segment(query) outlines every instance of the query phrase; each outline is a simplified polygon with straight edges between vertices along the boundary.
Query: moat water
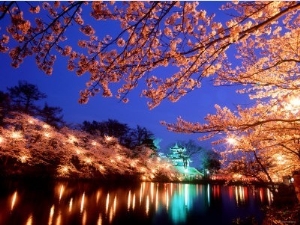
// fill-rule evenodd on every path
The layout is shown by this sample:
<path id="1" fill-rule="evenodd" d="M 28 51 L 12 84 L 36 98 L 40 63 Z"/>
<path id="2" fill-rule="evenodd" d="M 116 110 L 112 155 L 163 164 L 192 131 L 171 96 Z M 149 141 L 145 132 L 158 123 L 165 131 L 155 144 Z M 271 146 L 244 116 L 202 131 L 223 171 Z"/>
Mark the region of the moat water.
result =
<path id="1" fill-rule="evenodd" d="M 256 188 L 252 186 L 228 186 L 205 184 L 162 183 L 146 182 L 132 184 L 93 182 L 73 182 L 25 181 L 1 181 L 0 183 L 0 225 L 73 225 L 140 224 L 168 225 L 179 224 L 208 224 L 229 225 L 238 220 L 246 220 L 250 218 L 261 225 L 264 215 L 262 208 L 272 203 L 272 196 L 267 188 Z"/>

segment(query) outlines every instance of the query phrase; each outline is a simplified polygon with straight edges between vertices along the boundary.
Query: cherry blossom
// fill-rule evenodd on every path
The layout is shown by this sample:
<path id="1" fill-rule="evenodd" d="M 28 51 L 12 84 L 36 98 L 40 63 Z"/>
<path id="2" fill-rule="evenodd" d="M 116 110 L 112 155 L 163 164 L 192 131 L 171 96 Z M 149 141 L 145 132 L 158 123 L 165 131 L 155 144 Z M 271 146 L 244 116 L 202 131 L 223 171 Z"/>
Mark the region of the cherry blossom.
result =
<path id="1" fill-rule="evenodd" d="M 50 176 L 56 178 L 86 178 L 90 179 L 103 178 L 107 176 L 119 175 L 126 176 L 130 175 L 142 180 L 154 180 L 162 176 L 169 177 L 170 180 L 176 180 L 180 179 L 171 163 L 165 160 L 153 155 L 153 150 L 146 147 L 140 147 L 138 154 L 120 145 L 117 139 L 113 137 L 107 137 L 93 136 L 87 133 L 77 130 L 73 130 L 65 127 L 60 130 L 57 130 L 49 125 L 39 120 L 25 114 L 13 113 L 10 117 L 5 119 L 6 127 L 1 127 L 0 134 L 0 158 L 4 163 L 1 171 L 10 176 L 21 176 L 32 175 L 29 171 L 35 171 L 35 174 L 39 172 L 34 170 L 35 168 L 44 169 L 44 176 Z"/>
<path id="2" fill-rule="evenodd" d="M 48 75 L 52 74 L 56 58 L 62 56 L 67 58 L 67 68 L 80 76 L 88 74 L 90 78 L 85 89 L 80 91 L 80 103 L 85 104 L 93 96 L 100 94 L 106 97 L 117 97 L 128 103 L 128 93 L 141 84 L 141 95 L 149 100 L 148 105 L 151 110 L 166 99 L 175 102 L 193 90 L 201 88 L 202 79 L 213 79 L 215 85 L 239 85 L 238 93 L 247 94 L 254 104 L 246 108 L 239 107 L 234 111 L 226 107 L 216 106 L 216 114 L 207 115 L 205 124 L 191 123 L 179 117 L 176 123 L 162 122 L 170 131 L 203 134 L 200 139 L 220 137 L 215 143 L 226 143 L 226 137 L 238 139 L 236 146 L 228 148 L 223 157 L 228 159 L 230 154 L 237 159 L 232 165 L 232 170 L 251 161 L 254 169 L 261 168 L 262 174 L 255 173 L 262 179 L 275 180 L 280 176 L 279 171 L 286 174 L 299 167 L 299 132 L 299 109 L 288 110 L 287 105 L 290 98 L 299 96 L 299 64 L 300 60 L 299 45 L 300 2 L 291 1 L 225 2 L 218 12 L 229 15 L 224 21 L 218 21 L 216 16 L 209 13 L 203 8 L 201 2 L 142 2 L 29 2 L 2 2 L 0 8 L 1 27 L 0 32 L 0 54 L 9 54 L 12 60 L 12 66 L 19 68 L 26 57 L 34 57 L 38 67 Z M 296 168 L 286 168 L 272 159 L 276 153 Z M 78 32 L 77 45 L 71 45 L 67 38 L 74 30 Z M 116 29 L 114 33 L 104 30 L 100 24 L 111 23 Z M 159 74 L 159 68 L 173 67 L 172 73 L 166 70 L 165 74 Z M 112 84 L 117 84 L 117 90 L 111 88 Z M 243 168 L 249 174 L 249 168 Z M 66 171 L 64 166 L 61 171 Z"/>

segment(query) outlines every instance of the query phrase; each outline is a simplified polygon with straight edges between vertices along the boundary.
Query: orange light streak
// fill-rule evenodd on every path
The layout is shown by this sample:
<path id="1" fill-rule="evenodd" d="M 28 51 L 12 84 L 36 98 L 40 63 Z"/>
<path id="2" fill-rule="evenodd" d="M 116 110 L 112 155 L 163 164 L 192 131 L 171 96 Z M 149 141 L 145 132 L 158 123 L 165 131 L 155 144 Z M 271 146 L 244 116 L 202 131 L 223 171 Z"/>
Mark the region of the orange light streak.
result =
<path id="1" fill-rule="evenodd" d="M 48 225 L 52 225 L 53 218 L 54 212 L 54 210 L 55 208 L 53 204 L 50 210 L 49 216 Z"/>
<path id="2" fill-rule="evenodd" d="M 61 200 L 64 190 L 64 186 L 62 185 L 61 184 L 59 195 L 59 202 Z"/>
<path id="3" fill-rule="evenodd" d="M 31 213 L 26 222 L 26 225 L 32 225 L 32 221 L 33 217 Z"/>
<path id="4" fill-rule="evenodd" d="M 102 216 L 100 212 L 97 222 L 97 225 L 102 225 Z"/>
<path id="5" fill-rule="evenodd" d="M 87 214 L 86 210 L 84 210 L 82 218 L 82 225 L 85 225 L 87 220 Z"/>
<path id="6" fill-rule="evenodd" d="M 15 191 L 12 197 L 11 206 L 11 211 L 12 211 L 15 205 L 17 198 L 17 191 Z"/>
<path id="7" fill-rule="evenodd" d="M 81 202 L 80 211 L 82 214 L 84 207 L 85 197 L 85 193 L 83 193 L 82 195 Z"/>
<path id="8" fill-rule="evenodd" d="M 131 190 L 129 190 L 127 204 L 127 210 L 129 211 L 130 210 L 131 198 Z"/>
<path id="9" fill-rule="evenodd" d="M 108 212 L 109 204 L 109 199 L 110 197 L 108 192 L 106 199 L 106 214 Z"/>
<path id="10" fill-rule="evenodd" d="M 148 215 L 149 211 L 149 197 L 147 194 L 146 201 L 146 215 Z"/>
<path id="11" fill-rule="evenodd" d="M 69 204 L 69 212 L 73 211 L 72 210 L 73 202 L 73 198 L 71 198 Z"/>

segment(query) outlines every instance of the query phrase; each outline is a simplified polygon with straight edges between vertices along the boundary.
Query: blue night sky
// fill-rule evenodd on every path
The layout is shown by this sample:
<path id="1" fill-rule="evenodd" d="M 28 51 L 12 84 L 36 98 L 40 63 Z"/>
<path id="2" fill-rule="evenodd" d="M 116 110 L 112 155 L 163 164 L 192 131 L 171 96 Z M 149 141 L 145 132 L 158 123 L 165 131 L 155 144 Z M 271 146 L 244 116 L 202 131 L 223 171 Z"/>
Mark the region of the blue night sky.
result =
<path id="1" fill-rule="evenodd" d="M 0 61 L 1 68 L 0 75 L 0 90 L 5 91 L 7 87 L 12 87 L 17 85 L 19 80 L 25 80 L 29 83 L 37 85 L 40 91 L 47 94 L 47 98 L 41 101 L 42 106 L 46 101 L 49 106 L 60 106 L 63 110 L 64 120 L 69 123 L 80 123 L 85 120 L 90 121 L 102 121 L 110 119 L 114 119 L 126 124 L 133 129 L 138 125 L 144 127 L 153 132 L 156 138 L 162 139 L 160 145 L 162 150 L 171 143 L 181 140 L 197 139 L 198 135 L 177 134 L 168 131 L 165 127 L 160 124 L 160 121 L 175 122 L 177 117 L 180 116 L 184 119 L 194 122 L 204 122 L 204 117 L 209 113 L 215 113 L 214 105 L 226 106 L 233 109 L 238 104 L 243 105 L 249 103 L 248 97 L 236 94 L 234 87 L 213 87 L 212 81 L 206 80 L 202 83 L 202 87 L 188 94 L 176 103 L 172 103 L 166 100 L 153 110 L 149 110 L 147 106 L 147 99 L 139 97 L 141 88 L 135 90 L 129 94 L 129 101 L 126 105 L 115 98 L 104 98 L 99 95 L 94 97 L 85 105 L 78 104 L 79 95 L 79 91 L 84 89 L 87 82 L 90 75 L 86 74 L 81 77 L 77 77 L 75 72 L 71 72 L 66 69 L 66 58 L 62 58 L 58 57 L 55 63 L 53 75 L 48 76 L 38 69 L 33 58 L 27 58 L 19 68 L 15 69 L 10 66 L 11 60 L 7 54 L 0 54 Z M 210 12 L 220 6 L 222 2 L 205 2 L 202 6 Z M 224 12 L 218 10 L 217 20 L 224 19 Z M 210 142 L 198 143 L 205 148 L 211 148 Z M 162 68 L 160 73 L 167 73 L 171 70 L 167 68 Z M 5 22 L 2 19 L 1 23 Z"/>

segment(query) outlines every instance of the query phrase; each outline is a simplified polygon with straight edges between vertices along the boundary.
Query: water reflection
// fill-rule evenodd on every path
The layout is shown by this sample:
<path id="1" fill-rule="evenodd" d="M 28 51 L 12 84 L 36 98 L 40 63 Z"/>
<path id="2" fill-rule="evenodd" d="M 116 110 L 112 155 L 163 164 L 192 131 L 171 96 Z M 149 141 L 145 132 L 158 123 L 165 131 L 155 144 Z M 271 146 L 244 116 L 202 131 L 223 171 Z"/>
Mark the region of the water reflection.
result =
<path id="1" fill-rule="evenodd" d="M 212 221 L 207 224 L 229 224 L 236 217 L 257 215 L 262 218 L 262 214 L 259 210 L 260 206 L 264 204 L 270 204 L 272 201 L 272 196 L 269 190 L 264 188 L 260 188 L 237 186 L 205 185 L 166 183 L 149 183 L 145 182 L 132 186 L 104 186 L 100 184 L 96 185 L 81 183 L 75 183 L 59 182 L 49 185 L 43 185 L 39 184 L 39 187 L 31 185 L 26 186 L 16 183 L 2 184 L 2 192 L 0 196 L 0 224 L 46 224 L 51 225 L 78 224 L 85 225 L 94 224 L 98 225 L 109 224 L 125 224 L 129 223 L 134 224 L 140 223 L 147 224 L 194 224 L 200 221 L 205 224 L 205 221 Z M 244 214 L 251 213 L 251 215 Z"/>

